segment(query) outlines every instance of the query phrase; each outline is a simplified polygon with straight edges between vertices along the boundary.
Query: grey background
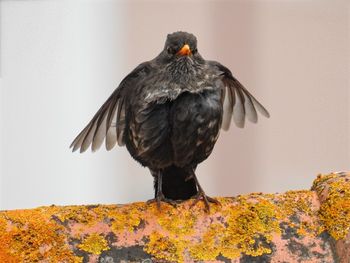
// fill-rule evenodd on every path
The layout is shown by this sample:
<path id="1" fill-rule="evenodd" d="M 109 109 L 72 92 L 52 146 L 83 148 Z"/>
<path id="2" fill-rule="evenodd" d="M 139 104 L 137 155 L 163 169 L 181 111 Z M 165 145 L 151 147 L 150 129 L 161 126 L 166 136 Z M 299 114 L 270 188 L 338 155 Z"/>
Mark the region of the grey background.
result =
<path id="1" fill-rule="evenodd" d="M 103 149 L 96 153 L 72 154 L 68 146 L 126 74 L 140 63 L 153 58 L 162 50 L 167 33 L 183 30 L 195 33 L 199 42 L 199 50 L 204 58 L 218 60 L 230 68 L 234 74 L 270 111 L 271 119 L 260 119 L 259 125 L 249 124 L 245 129 L 231 128 L 229 132 L 223 132 L 210 158 L 199 167 L 198 176 L 207 194 L 217 196 L 231 196 L 255 191 L 280 192 L 290 189 L 308 189 L 317 174 L 350 169 L 350 96 L 349 92 L 350 54 L 350 1 L 309 0 L 281 1 L 256 0 L 242 1 L 80 1 L 37 0 L 33 1 L 0 1 L 0 86 L 0 209 L 29 208 L 41 205 L 66 204 L 123 203 L 152 198 L 152 179 L 148 171 L 132 160 L 125 148 L 115 148 L 109 153 Z"/>

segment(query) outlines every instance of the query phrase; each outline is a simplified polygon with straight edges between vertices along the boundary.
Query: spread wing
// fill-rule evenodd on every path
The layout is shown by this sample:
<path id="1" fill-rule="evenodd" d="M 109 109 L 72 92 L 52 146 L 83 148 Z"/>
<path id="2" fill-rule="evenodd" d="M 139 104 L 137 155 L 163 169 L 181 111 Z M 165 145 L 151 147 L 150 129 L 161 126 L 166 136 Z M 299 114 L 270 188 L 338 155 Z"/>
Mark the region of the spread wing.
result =
<path id="1" fill-rule="evenodd" d="M 101 146 L 105 139 L 105 145 L 107 150 L 111 150 L 117 143 L 121 146 L 125 145 L 124 137 L 125 125 L 125 116 L 127 104 L 125 97 L 128 92 L 132 89 L 134 85 L 145 73 L 146 68 L 149 66 L 149 62 L 141 64 L 125 77 L 118 87 L 101 107 L 83 130 L 79 134 L 70 145 L 73 152 L 79 149 L 81 153 L 87 150 L 91 146 L 92 151 L 98 150 Z"/>
<path id="2" fill-rule="evenodd" d="M 229 69 L 219 63 L 214 61 L 210 61 L 209 64 L 214 67 L 221 72 L 220 74 L 222 83 L 224 87 L 224 91 L 223 108 L 224 111 L 223 116 L 222 127 L 224 130 L 228 130 L 231 124 L 232 116 L 235 123 L 237 127 L 243 128 L 245 123 L 245 116 L 250 122 L 256 123 L 258 119 L 257 111 L 267 118 L 270 117 L 269 113 L 264 107 L 243 85 L 234 77 Z"/>

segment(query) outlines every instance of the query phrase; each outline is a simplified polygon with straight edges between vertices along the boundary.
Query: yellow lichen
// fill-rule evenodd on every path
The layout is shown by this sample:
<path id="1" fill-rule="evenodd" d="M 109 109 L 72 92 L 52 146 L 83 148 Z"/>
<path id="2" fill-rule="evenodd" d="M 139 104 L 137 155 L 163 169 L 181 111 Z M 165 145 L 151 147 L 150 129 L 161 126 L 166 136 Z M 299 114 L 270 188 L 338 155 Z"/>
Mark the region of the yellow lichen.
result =
<path id="1" fill-rule="evenodd" d="M 200 242 L 193 245 L 189 246 L 189 250 L 191 255 L 193 259 L 200 260 L 215 260 L 216 258 L 220 253 L 222 244 L 221 245 L 221 240 L 219 238 L 221 232 L 222 234 L 225 230 L 225 228 L 222 224 L 218 223 L 215 223 L 210 225 L 209 229 L 204 234 Z M 233 257 L 238 257 L 240 252 L 236 251 L 239 252 Z"/>
<path id="2" fill-rule="evenodd" d="M 94 221 L 96 218 L 95 214 L 94 214 L 85 206 L 68 206 L 66 207 L 56 207 L 55 211 L 56 209 L 55 215 L 60 221 L 64 222 L 67 220 L 69 220 L 85 224 L 88 224 Z"/>
<path id="3" fill-rule="evenodd" d="M 263 197 L 251 196 L 247 197 L 239 197 L 235 203 L 232 201 L 225 203 L 225 208 L 220 210 L 221 216 L 213 219 L 212 223 L 209 222 L 207 230 L 201 236 L 197 236 L 197 240 L 188 241 L 195 228 L 196 224 L 200 219 L 206 216 L 202 210 L 198 209 L 168 208 L 162 211 L 161 215 L 158 221 L 163 230 L 167 235 L 163 236 L 157 232 L 153 233 L 150 237 L 150 241 L 145 245 L 145 251 L 156 258 L 171 261 L 183 262 L 185 258 L 186 253 L 189 253 L 194 260 L 215 260 L 220 254 L 231 259 L 237 258 L 243 253 L 248 255 L 257 256 L 272 252 L 268 245 L 272 239 L 273 233 L 280 233 L 279 224 L 277 218 L 278 208 L 274 203 L 269 201 Z"/>
<path id="4" fill-rule="evenodd" d="M 111 227 L 112 229 L 115 233 L 119 233 L 123 231 L 127 231 L 131 232 L 135 230 L 140 224 L 142 219 L 144 208 L 145 205 L 142 203 L 135 203 L 131 205 L 127 205 L 119 209 L 115 209 L 109 212 L 108 215 L 113 222 Z"/>
<path id="5" fill-rule="evenodd" d="M 313 193 L 306 191 L 291 191 L 281 195 L 262 194 L 256 193 L 238 197 L 234 199 L 228 198 L 219 198 L 223 205 L 222 209 L 215 208 L 215 212 L 219 212 L 221 216 L 212 218 L 205 232 L 200 235 L 195 234 L 196 239 L 191 239 L 197 223 L 203 220 L 203 211 L 197 207 L 188 210 L 185 204 L 181 204 L 177 209 L 167 205 L 160 211 L 154 213 L 158 218 L 158 222 L 161 227 L 161 233 L 166 233 L 165 237 L 157 232 L 151 235 L 150 243 L 146 244 L 146 252 L 152 255 L 157 259 L 162 259 L 170 261 L 183 261 L 188 252 L 193 260 L 216 260 L 221 255 L 231 259 L 239 258 L 242 254 L 257 256 L 272 253 L 270 246 L 273 236 L 281 234 L 280 222 L 284 222 L 297 231 L 300 235 L 318 235 L 316 213 L 312 208 Z M 176 256 L 170 256 L 169 251 L 176 251 Z M 295 222 L 291 221 L 292 215 L 299 219 Z"/>
<path id="6" fill-rule="evenodd" d="M 303 190 L 299 190 L 301 191 L 288 191 L 282 195 L 281 196 L 279 204 L 280 208 L 283 209 L 283 213 L 281 214 L 283 217 L 287 217 L 300 213 L 307 215 L 311 215 L 312 214 L 311 205 L 311 201 L 313 193 L 309 191 Z"/>
<path id="7" fill-rule="evenodd" d="M 163 204 L 160 211 L 155 204 L 148 205 L 148 212 L 156 218 L 158 223 L 161 228 L 163 233 L 166 233 L 166 236 L 155 231 L 149 237 L 149 242 L 146 243 L 144 250 L 159 260 L 165 260 L 171 262 L 184 262 L 185 260 L 184 254 L 185 248 L 190 246 L 189 240 L 185 239 L 193 233 L 197 214 L 193 212 L 193 209 L 182 209 L 183 204 L 181 204 L 176 208 L 171 205 Z"/>
<path id="8" fill-rule="evenodd" d="M 193 227 L 196 221 L 196 217 L 192 210 L 186 209 L 177 209 L 173 207 L 169 208 L 168 208 L 166 212 L 159 213 L 157 217 L 158 217 L 158 222 L 161 227 L 165 230 L 177 236 L 187 235 L 191 234 L 194 230 Z"/>
<path id="9" fill-rule="evenodd" d="M 172 262 L 177 262 L 181 263 L 184 262 L 184 258 L 183 253 L 185 246 L 184 242 L 177 239 L 173 239 L 168 236 L 164 236 L 157 232 L 153 232 L 149 237 L 149 242 L 145 245 L 144 250 L 148 253 L 152 255 L 157 259 L 166 260 Z"/>
<path id="10" fill-rule="evenodd" d="M 317 219 L 317 210 L 312 209 L 312 200 L 314 196 L 314 192 L 303 190 L 298 191 L 288 191 L 280 196 L 279 200 L 277 204 L 279 208 L 279 214 L 278 218 L 287 222 L 289 222 L 289 226 L 296 229 L 296 232 L 301 236 L 311 235 L 311 236 L 319 234 L 322 226 L 319 223 Z M 297 217 L 300 222 L 290 222 L 293 216 Z M 308 221 L 303 221 L 306 216 Z"/>
<path id="11" fill-rule="evenodd" d="M 248 255 L 257 256 L 272 252 L 269 248 L 265 246 L 271 242 L 273 233 L 280 233 L 279 224 L 277 220 L 277 209 L 276 205 L 262 197 L 258 198 L 254 203 L 247 201 L 247 198 L 241 196 L 237 205 L 227 210 L 227 228 L 223 233 L 223 237 L 221 238 L 222 248 L 221 255 L 231 258 L 237 257 L 237 254 L 243 253 Z"/>
<path id="12" fill-rule="evenodd" d="M 181 203 L 176 207 L 162 203 L 160 211 L 155 204 L 136 203 L 123 206 L 88 206 L 44 207 L 36 209 L 0 213 L 0 262 L 34 262 L 46 260 L 50 262 L 81 262 L 82 258 L 75 256 L 68 245 L 67 236 L 79 239 L 89 231 L 95 231 L 96 226 L 109 227 L 118 238 L 127 237 L 128 241 L 135 234 L 135 244 L 143 246 L 145 251 L 160 262 L 215 261 L 220 255 L 230 259 L 236 259 L 243 255 L 258 256 L 271 253 L 271 245 L 272 239 L 284 231 L 284 227 L 293 228 L 300 237 L 308 235 L 315 238 L 324 228 L 336 239 L 344 238 L 350 229 L 350 183 L 348 178 L 333 174 L 326 176 L 320 176 L 315 181 L 313 189 L 322 194 L 324 200 L 319 211 L 313 202 L 315 198 L 315 193 L 310 191 L 291 191 L 278 195 L 255 193 L 234 198 L 219 198 L 222 206 L 212 205 L 210 214 L 205 213 L 203 203 L 199 202 L 197 206 L 191 207 L 193 200 Z M 77 247 L 82 250 L 94 255 L 98 255 L 109 249 L 107 241 L 103 234 L 95 233 L 86 236 Z M 148 227 L 153 228 L 151 235 Z"/>
<path id="13" fill-rule="evenodd" d="M 335 173 L 330 173 L 332 174 L 325 175 L 319 174 L 315 180 L 314 179 L 313 185 L 311 189 L 317 191 L 318 193 L 322 190 L 323 190 L 326 185 L 328 185 L 327 181 L 328 182 L 339 177 L 339 175 Z"/>
<path id="14" fill-rule="evenodd" d="M 87 252 L 95 255 L 99 255 L 104 251 L 109 249 L 108 243 L 104 237 L 96 233 L 93 233 L 84 239 L 81 244 L 78 245 L 78 248 Z"/>
<path id="15" fill-rule="evenodd" d="M 312 229 L 312 226 L 307 222 L 301 222 L 299 227 L 297 229 L 297 234 L 300 236 L 305 236 L 311 234 L 310 231 L 311 233 L 310 229 Z"/>
<path id="16" fill-rule="evenodd" d="M 314 188 L 322 191 L 324 187 L 320 184 L 326 183 L 328 193 L 327 198 L 323 202 L 319 210 L 320 218 L 325 228 L 330 234 L 336 240 L 345 238 L 350 230 L 350 183 L 346 177 L 342 177 L 338 175 L 333 174 L 325 176 L 319 176 L 314 184 Z"/>

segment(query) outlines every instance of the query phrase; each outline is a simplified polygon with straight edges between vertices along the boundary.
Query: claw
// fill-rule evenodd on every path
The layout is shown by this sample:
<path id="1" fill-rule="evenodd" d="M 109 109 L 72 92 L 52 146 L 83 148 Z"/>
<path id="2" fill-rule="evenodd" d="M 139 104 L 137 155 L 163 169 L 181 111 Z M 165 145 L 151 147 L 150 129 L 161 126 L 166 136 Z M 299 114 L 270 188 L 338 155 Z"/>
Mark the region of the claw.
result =
<path id="1" fill-rule="evenodd" d="M 199 191 L 197 195 L 194 196 L 195 199 L 191 206 L 191 207 L 195 206 L 201 199 L 204 203 L 205 207 L 205 212 L 210 213 L 210 204 L 208 203 L 213 203 L 221 206 L 221 203 L 217 200 L 208 196 L 203 192 L 205 191 Z"/>
<path id="2" fill-rule="evenodd" d="M 157 176 L 157 186 L 156 197 L 147 201 L 146 203 L 147 205 L 155 202 L 157 203 L 157 207 L 159 211 L 160 210 L 161 204 L 161 202 L 165 202 L 173 206 L 175 206 L 177 205 L 176 201 L 169 199 L 165 198 L 165 197 L 162 191 L 162 176 L 161 171 L 157 171 L 159 172 L 155 175 L 153 176 Z"/>
<path id="3" fill-rule="evenodd" d="M 151 204 L 155 202 L 157 203 L 157 207 L 159 211 L 161 207 L 161 202 L 164 202 L 169 204 L 175 207 L 177 206 L 177 202 L 173 200 L 165 198 L 166 197 L 162 194 L 164 193 L 159 193 L 156 198 L 151 199 L 146 202 L 147 205 Z"/>
<path id="4" fill-rule="evenodd" d="M 205 212 L 210 213 L 210 207 L 209 203 L 213 203 L 221 206 L 221 203 L 217 200 L 206 195 L 199 182 L 195 174 L 193 169 L 191 170 L 191 174 L 189 177 L 194 179 L 198 190 L 198 193 L 194 196 L 195 200 L 191 206 L 192 207 L 198 203 L 198 201 L 202 200 L 204 202 L 205 208 Z"/>

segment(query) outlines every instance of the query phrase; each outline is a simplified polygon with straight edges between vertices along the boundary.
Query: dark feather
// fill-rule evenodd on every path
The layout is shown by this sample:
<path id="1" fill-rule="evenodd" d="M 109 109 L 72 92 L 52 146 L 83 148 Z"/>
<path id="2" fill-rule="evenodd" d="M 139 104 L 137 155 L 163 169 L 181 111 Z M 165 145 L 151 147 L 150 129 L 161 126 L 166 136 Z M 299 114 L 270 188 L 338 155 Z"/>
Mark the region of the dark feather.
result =
<path id="1" fill-rule="evenodd" d="M 118 145 L 121 146 L 125 145 L 125 142 L 123 136 L 124 136 L 125 122 L 125 106 L 124 99 L 122 99 L 118 105 L 117 118 L 116 126 L 117 138 Z"/>
<path id="2" fill-rule="evenodd" d="M 70 146 L 74 152 L 79 149 L 81 153 L 87 150 L 91 146 L 93 152 L 99 149 L 105 138 L 106 149 L 109 150 L 113 148 L 117 141 L 120 146 L 125 145 L 124 138 L 126 105 L 125 104 L 125 96 L 127 96 L 127 89 L 132 88 L 135 81 L 137 82 L 145 67 L 149 66 L 149 63 L 142 63 L 127 76 L 123 80 L 118 87 L 100 108 L 88 124 L 73 141 Z M 116 122 L 116 127 L 113 127 L 113 122 Z"/>
<path id="3" fill-rule="evenodd" d="M 106 148 L 108 151 L 112 149 L 115 145 L 117 141 L 116 119 L 116 110 L 118 105 L 118 101 L 114 103 L 113 107 L 110 108 L 107 119 L 107 132 L 105 144 Z M 113 121 L 114 119 L 114 123 Z"/>
<path id="4" fill-rule="evenodd" d="M 232 118 L 233 110 L 233 106 L 235 102 L 235 97 L 232 89 L 225 85 L 224 89 L 224 93 L 223 112 L 223 116 L 222 127 L 224 130 L 228 130 L 230 126 Z"/>
<path id="5" fill-rule="evenodd" d="M 156 196 L 158 201 L 162 198 L 178 199 L 183 200 L 197 194 L 197 201 L 201 198 L 205 201 L 206 207 L 210 207 L 194 173 L 195 168 L 210 155 L 219 136 L 220 128 L 225 130 L 229 129 L 232 119 L 238 127 L 244 127 L 246 118 L 255 124 L 258 120 L 258 112 L 269 118 L 269 113 L 242 85 L 232 74 L 229 69 L 217 62 L 204 60 L 197 50 L 197 41 L 194 35 L 184 32 L 176 32 L 167 36 L 164 50 L 155 59 L 141 64 L 125 77 L 118 87 L 101 107 L 88 124 L 72 142 L 71 147 L 75 151 L 85 152 L 91 145 L 92 152 L 98 150 L 105 140 L 106 149 L 110 150 L 117 144 L 121 146 L 125 145 L 131 156 L 141 164 L 149 168 L 155 178 Z"/>
<path id="6" fill-rule="evenodd" d="M 239 89 L 233 89 L 233 90 L 235 94 L 235 103 L 233 106 L 233 115 L 234 121 L 237 126 L 238 127 L 243 128 L 245 124 L 245 112 L 244 101 L 244 97 L 242 93 Z"/>
<path id="7" fill-rule="evenodd" d="M 107 124 L 107 117 L 108 111 L 105 110 L 103 114 L 102 112 L 97 122 L 97 127 L 94 134 L 91 148 L 93 152 L 99 149 L 105 137 L 107 128 L 106 126 Z"/>
<path id="8" fill-rule="evenodd" d="M 208 64 L 219 72 L 224 91 L 223 107 L 224 111 L 223 116 L 222 127 L 225 131 L 229 129 L 232 116 L 237 127 L 243 128 L 245 124 L 245 116 L 250 122 L 256 123 L 258 119 L 257 111 L 267 118 L 270 116 L 268 112 L 262 105 L 238 80 L 234 78 L 230 70 L 224 66 L 217 62 L 213 61 L 209 61 Z"/>

